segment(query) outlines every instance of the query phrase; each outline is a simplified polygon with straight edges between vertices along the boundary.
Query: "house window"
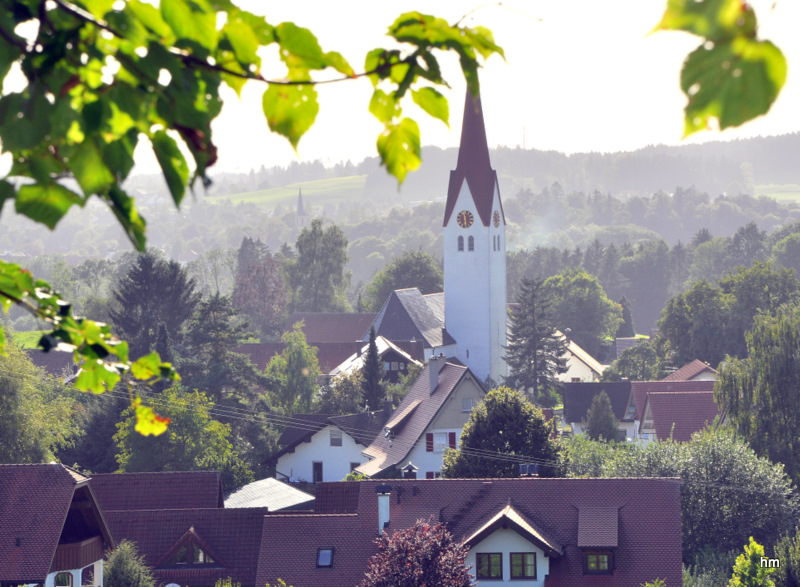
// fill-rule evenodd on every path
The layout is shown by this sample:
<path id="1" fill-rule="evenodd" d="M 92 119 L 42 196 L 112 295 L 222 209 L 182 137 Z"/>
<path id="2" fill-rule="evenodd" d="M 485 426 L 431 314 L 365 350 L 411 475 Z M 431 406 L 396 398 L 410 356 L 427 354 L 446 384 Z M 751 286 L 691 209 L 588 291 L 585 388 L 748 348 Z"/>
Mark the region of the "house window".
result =
<path id="1" fill-rule="evenodd" d="M 536 553 L 510 553 L 511 579 L 536 579 Z"/>
<path id="2" fill-rule="evenodd" d="M 462 399 L 462 412 L 472 412 L 473 410 L 473 399 L 471 398 L 464 398 L 466 399 Z"/>
<path id="3" fill-rule="evenodd" d="M 426 479 L 441 479 L 442 477 L 441 471 L 430 471 L 426 472 Z"/>
<path id="4" fill-rule="evenodd" d="M 329 568 L 333 567 L 333 563 L 334 547 L 328 548 L 318 548 L 317 557 L 317 568 Z"/>
<path id="5" fill-rule="evenodd" d="M 584 550 L 583 555 L 584 574 L 613 574 L 613 552 L 610 550 Z"/>
<path id="6" fill-rule="evenodd" d="M 317 461 L 312 463 L 313 469 L 313 483 L 321 483 L 323 480 L 323 463 Z"/>
<path id="7" fill-rule="evenodd" d="M 55 578 L 55 587 L 72 587 L 72 574 L 68 572 L 64 573 L 59 573 Z"/>
<path id="8" fill-rule="evenodd" d="M 464 240 L 463 236 L 459 236 L 458 239 L 458 251 L 463 251 L 464 249 Z"/>
<path id="9" fill-rule="evenodd" d="M 397 371 L 398 369 L 398 362 L 392 362 L 391 365 L 391 370 L 393 371 Z"/>
<path id="10" fill-rule="evenodd" d="M 333 428 L 330 432 L 330 446 L 338 447 L 342 447 L 342 430 L 333 430 Z"/>
<path id="11" fill-rule="evenodd" d="M 391 367 L 391 366 L 390 362 L 385 362 L 384 365 L 384 369 L 385 371 L 389 371 Z"/>
<path id="12" fill-rule="evenodd" d="M 448 437 L 447 433 L 434 433 L 433 452 L 441 452 L 448 447 Z"/>
<path id="13" fill-rule="evenodd" d="M 172 556 L 168 557 L 160 567 L 167 567 L 187 565 L 211 565 L 216 563 L 215 559 L 205 551 L 197 544 L 191 540 L 186 541 L 177 548 Z"/>
<path id="14" fill-rule="evenodd" d="M 477 568 L 476 575 L 476 579 L 491 580 L 503 580 L 502 563 L 502 553 L 476 553 L 476 564 Z"/>
<path id="15" fill-rule="evenodd" d="M 468 250 L 470 251 L 474 251 L 474 238 L 473 236 L 469 236 L 468 239 Z"/>

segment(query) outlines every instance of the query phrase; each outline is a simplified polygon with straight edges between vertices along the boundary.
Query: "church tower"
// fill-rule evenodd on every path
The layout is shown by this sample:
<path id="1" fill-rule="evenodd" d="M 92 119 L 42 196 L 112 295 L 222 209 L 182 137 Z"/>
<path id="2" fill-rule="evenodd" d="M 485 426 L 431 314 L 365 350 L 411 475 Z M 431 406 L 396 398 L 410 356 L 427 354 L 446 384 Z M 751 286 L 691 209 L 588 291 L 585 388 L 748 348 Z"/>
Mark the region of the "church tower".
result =
<path id="1" fill-rule="evenodd" d="M 451 172 L 443 224 L 444 250 L 445 327 L 457 342 L 457 357 L 482 380 L 488 376 L 499 385 L 508 372 L 504 359 L 506 340 L 506 225 L 496 173 L 491 167 L 480 96 L 474 97 L 467 91 L 460 145 L 456 169 Z"/>
<path id="2" fill-rule="evenodd" d="M 295 215 L 295 227 L 298 233 L 307 226 L 308 220 L 307 216 L 304 209 L 302 195 L 302 191 L 300 187 L 298 193 L 297 209 Z"/>

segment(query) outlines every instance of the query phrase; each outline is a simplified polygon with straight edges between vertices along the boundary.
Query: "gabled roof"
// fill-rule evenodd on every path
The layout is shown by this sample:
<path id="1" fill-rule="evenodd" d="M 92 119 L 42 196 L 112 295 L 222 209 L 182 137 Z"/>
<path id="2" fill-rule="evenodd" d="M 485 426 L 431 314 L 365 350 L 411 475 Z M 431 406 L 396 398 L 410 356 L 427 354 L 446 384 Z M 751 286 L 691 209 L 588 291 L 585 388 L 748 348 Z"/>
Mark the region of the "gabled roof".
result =
<path id="1" fill-rule="evenodd" d="M 108 547 L 112 545 L 111 539 L 88 484 L 90 479 L 61 464 L 0 464 L 0 582 L 41 583 L 50 571 L 73 498 L 78 490 L 83 494 L 80 499 L 89 501 L 88 512 L 95 512 Z"/>
<path id="2" fill-rule="evenodd" d="M 463 541 L 471 546 L 475 546 L 499 528 L 512 528 L 531 543 L 535 544 L 545 552 L 547 556 L 554 557 L 560 556 L 562 552 L 562 547 L 523 515 L 518 512 L 510 503 L 504 507 Z"/>
<path id="3" fill-rule="evenodd" d="M 185 471 L 183 472 L 151 472 L 98 474 L 92 476 L 91 485 L 99 504 L 103 510 L 183 509 L 206 508 L 224 508 L 221 474 L 217 471 Z"/>
<path id="4" fill-rule="evenodd" d="M 496 172 L 491 167 L 480 95 L 473 97 L 467 89 L 457 165 L 455 170 L 451 171 L 444 217 L 443 226 L 446 226 L 454 210 L 462 185 L 466 181 L 474 201 L 477 212 L 484 226 L 490 226 L 495 189 L 499 190 Z M 500 212 L 505 224 L 501 203 Z"/>
<path id="5" fill-rule="evenodd" d="M 295 312 L 290 315 L 286 325 L 286 331 L 291 330 L 296 323 L 302 320 L 304 324 L 302 328 L 308 343 L 333 342 L 351 342 L 361 340 L 368 331 L 375 317 L 376 313 L 329 313 Z"/>
<path id="6" fill-rule="evenodd" d="M 328 372 L 332 377 L 342 373 L 351 373 L 363 368 L 369 347 L 369 344 L 363 344 L 358 352 L 352 354 L 340 364 Z M 423 364 L 416 360 L 405 351 L 383 336 L 376 336 L 376 346 L 379 357 L 381 357 L 390 350 L 395 352 L 405 359 L 406 363 L 419 365 Z"/>
<path id="7" fill-rule="evenodd" d="M 700 431 L 712 423 L 721 412 L 719 406 L 714 400 L 713 391 L 697 392 L 652 392 L 647 394 L 644 412 L 646 420 L 651 415 L 657 439 L 662 440 L 670 438 L 682 442 L 689 441 L 693 433 Z"/>
<path id="8" fill-rule="evenodd" d="M 715 378 L 720 374 L 709 365 L 697 359 L 683 366 L 662 379 L 662 381 L 686 381 L 693 380 L 702 374 L 707 374 Z"/>
<path id="9" fill-rule="evenodd" d="M 251 483 L 239 488 L 228 494 L 225 500 L 225 508 L 232 508 L 255 507 L 266 508 L 271 512 L 282 510 L 313 509 L 314 496 L 273 478 L 266 478 Z"/>
<path id="10" fill-rule="evenodd" d="M 354 340 L 349 342 L 321 342 L 309 343 L 309 346 L 316 348 L 316 354 L 321 374 L 327 374 L 334 369 L 348 357 L 356 352 L 364 343 Z M 285 344 L 280 342 L 268 342 L 266 343 L 245 343 L 235 348 L 235 352 L 247 355 L 255 366 L 262 371 L 266 368 L 272 357 L 282 353 L 285 348 Z"/>
<path id="11" fill-rule="evenodd" d="M 682 392 L 713 391 L 715 381 L 709 380 L 695 380 L 693 381 L 658 381 L 632 382 L 631 387 L 636 407 L 638 420 L 642 420 L 647 394 L 651 392 Z"/>
<path id="12" fill-rule="evenodd" d="M 588 368 L 599 376 L 603 373 L 605 367 L 585 350 L 581 347 L 573 340 L 568 340 L 567 345 L 568 352 L 572 354 L 575 359 L 580 361 L 585 364 Z M 558 330 L 557 333 L 563 336 Z"/>
<path id="13" fill-rule="evenodd" d="M 681 585 L 681 548 L 680 481 L 676 479 L 569 479 L 520 478 L 516 479 L 369 480 L 356 483 L 323 483 L 318 486 L 316 515 L 290 516 L 269 515 L 265 519 L 257 585 L 280 578 L 293 585 L 356 585 L 363 577 L 369 557 L 378 551 L 374 541 L 378 533 L 378 503 L 375 486 L 391 484 L 388 533 L 410 527 L 419 519 L 444 522 L 457 541 L 466 541 L 502 518 L 510 524 L 517 524 L 530 541 L 561 555 L 551 559 L 547 585 L 571 587 L 588 584 L 583 573 L 582 551 L 578 545 L 581 513 L 588 508 L 604 508 L 618 512 L 617 521 L 594 516 L 595 534 L 604 543 L 616 532 L 618 565 L 612 582 L 617 585 L 639 585 L 656 577 L 665 579 L 668 585 Z M 333 568 L 317 570 L 315 563 L 317 548 L 334 548 Z M 281 536 L 281 540 L 269 540 L 273 536 Z"/>
<path id="14" fill-rule="evenodd" d="M 154 574 L 159 584 L 173 582 L 183 585 L 189 584 L 193 587 L 213 587 L 217 580 L 229 578 L 244 585 L 255 585 L 256 568 L 261 539 L 262 520 L 267 513 L 267 508 L 239 508 L 229 509 L 218 508 L 214 509 L 172 509 L 108 511 L 106 515 L 115 538 L 135 541 L 148 566 L 154 567 L 182 541 L 187 539 L 187 531 L 202 538 L 202 545 L 222 563 L 208 568 L 154 568 Z"/>
<path id="15" fill-rule="evenodd" d="M 467 367 L 446 362 L 441 368 L 438 375 L 438 385 L 431 394 L 430 370 L 433 362 L 429 362 L 425 367 L 390 419 L 386 422 L 385 427 L 391 431 L 390 435 L 378 434 L 363 454 L 372 459 L 356 469 L 368 476 L 376 476 L 387 469 L 401 464 L 439 412 L 441 408 L 464 378 L 469 377 L 483 390 L 481 383 L 473 376 Z"/>
<path id="16" fill-rule="evenodd" d="M 375 319 L 374 324 L 377 335 L 382 336 L 390 340 L 423 340 L 426 348 L 433 348 L 453 344 L 454 340 L 444 327 L 443 321 L 437 316 L 438 308 L 438 298 L 432 298 L 436 312 L 417 288 L 407 288 L 393 291 Z"/>
<path id="17" fill-rule="evenodd" d="M 620 421 L 630 421 L 630 418 L 626 418 L 626 413 L 631 395 L 631 383 L 627 381 L 620 382 L 572 382 L 564 384 L 564 417 L 567 422 L 583 422 L 595 396 L 604 391 L 608 395 L 615 418 Z"/>

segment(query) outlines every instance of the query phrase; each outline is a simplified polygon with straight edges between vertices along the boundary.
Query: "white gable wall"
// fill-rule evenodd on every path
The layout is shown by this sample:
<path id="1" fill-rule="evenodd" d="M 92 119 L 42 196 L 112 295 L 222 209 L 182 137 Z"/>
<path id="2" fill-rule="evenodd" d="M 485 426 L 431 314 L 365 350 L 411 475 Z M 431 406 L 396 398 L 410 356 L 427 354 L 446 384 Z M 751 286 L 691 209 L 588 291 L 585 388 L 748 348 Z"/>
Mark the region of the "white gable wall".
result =
<path id="1" fill-rule="evenodd" d="M 342 432 L 342 446 L 330 446 L 330 430 L 342 431 L 337 426 L 329 425 L 313 435 L 310 442 L 303 442 L 296 446 L 293 452 L 282 455 L 277 462 L 276 472 L 281 475 L 285 475 L 291 479 L 301 481 L 313 482 L 313 461 L 323 462 L 323 481 L 340 481 L 351 471 L 350 462 L 362 464 L 368 460 L 360 453 L 365 447 L 359 444 L 346 432 Z"/>
<path id="2" fill-rule="evenodd" d="M 529 541 L 513 529 L 498 529 L 479 543 L 471 547 L 466 559 L 466 564 L 472 567 L 470 572 L 474 577 L 477 573 L 476 554 L 481 553 L 502 553 L 502 560 L 503 580 L 483 581 L 488 585 L 507 583 L 522 587 L 544 587 L 545 576 L 549 574 L 549 559 L 540 548 Z M 529 553 L 533 551 L 536 555 L 536 580 L 511 580 L 510 553 Z"/>

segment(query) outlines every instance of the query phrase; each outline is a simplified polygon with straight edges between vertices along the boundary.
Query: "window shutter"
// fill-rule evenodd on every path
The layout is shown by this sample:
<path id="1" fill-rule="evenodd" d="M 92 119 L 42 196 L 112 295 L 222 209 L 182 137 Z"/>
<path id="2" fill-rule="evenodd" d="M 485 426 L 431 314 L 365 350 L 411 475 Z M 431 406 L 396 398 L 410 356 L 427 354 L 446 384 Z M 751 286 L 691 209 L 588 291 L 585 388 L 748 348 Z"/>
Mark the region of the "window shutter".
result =
<path id="1" fill-rule="evenodd" d="M 433 433 L 426 433 L 426 452 L 433 452 L 434 446 L 434 437 Z"/>
<path id="2" fill-rule="evenodd" d="M 449 446 L 452 450 L 456 448 L 456 433 L 454 432 L 450 432 L 449 435 Z"/>

